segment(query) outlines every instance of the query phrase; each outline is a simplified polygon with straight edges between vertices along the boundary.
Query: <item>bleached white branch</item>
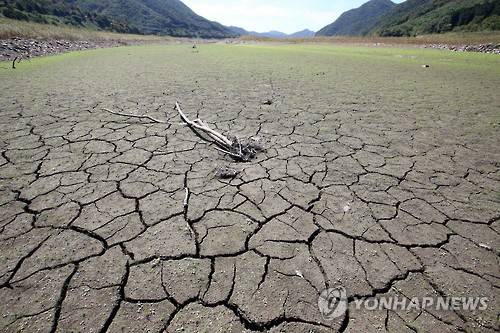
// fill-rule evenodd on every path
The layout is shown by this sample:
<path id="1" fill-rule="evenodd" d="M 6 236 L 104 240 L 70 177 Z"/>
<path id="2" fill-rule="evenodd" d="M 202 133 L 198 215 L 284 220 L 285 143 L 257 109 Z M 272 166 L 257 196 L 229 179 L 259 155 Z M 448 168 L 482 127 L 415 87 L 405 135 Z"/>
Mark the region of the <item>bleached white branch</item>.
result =
<path id="1" fill-rule="evenodd" d="M 175 107 L 181 118 L 185 122 L 190 126 L 195 128 L 204 132 L 217 142 L 224 146 L 229 146 L 229 147 L 233 145 L 233 141 L 232 141 L 222 134 L 212 129 L 201 120 L 197 119 L 193 121 L 188 118 L 183 112 L 178 102 L 177 101 Z"/>
<path id="2" fill-rule="evenodd" d="M 222 152 L 241 162 L 249 162 L 258 152 L 263 150 L 262 146 L 255 142 L 248 141 L 242 142 L 236 137 L 232 140 L 220 133 L 212 129 L 200 119 L 190 120 L 182 110 L 178 102 L 176 102 L 175 107 L 182 120 L 195 131 L 201 131 L 207 135 L 216 143 L 218 147 L 214 147 L 219 151 Z"/>

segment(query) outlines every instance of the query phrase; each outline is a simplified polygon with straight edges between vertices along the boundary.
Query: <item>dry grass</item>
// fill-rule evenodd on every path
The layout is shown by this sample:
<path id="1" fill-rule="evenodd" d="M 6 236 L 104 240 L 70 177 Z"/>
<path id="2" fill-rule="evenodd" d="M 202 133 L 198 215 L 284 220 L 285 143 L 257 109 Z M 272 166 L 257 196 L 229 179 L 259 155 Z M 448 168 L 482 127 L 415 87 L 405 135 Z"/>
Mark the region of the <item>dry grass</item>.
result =
<path id="1" fill-rule="evenodd" d="M 426 35 L 415 37 L 324 37 L 306 38 L 294 39 L 290 38 L 282 39 L 278 39 L 250 36 L 244 36 L 239 39 L 243 41 L 270 42 L 301 43 L 327 43 L 350 44 L 372 44 L 377 43 L 391 45 L 416 45 L 439 44 L 459 45 L 464 44 L 484 44 L 489 43 L 500 44 L 500 31 L 498 32 L 468 33 L 454 33 Z"/>
<path id="2" fill-rule="evenodd" d="M 81 29 L 68 26 L 59 26 L 43 24 L 0 18 L 0 39 L 18 38 L 24 38 L 48 40 L 58 39 L 67 40 L 105 41 L 109 40 L 138 41 L 165 41 L 172 40 L 175 38 L 162 36 L 122 34 L 116 33 L 99 31 L 87 29 Z"/>

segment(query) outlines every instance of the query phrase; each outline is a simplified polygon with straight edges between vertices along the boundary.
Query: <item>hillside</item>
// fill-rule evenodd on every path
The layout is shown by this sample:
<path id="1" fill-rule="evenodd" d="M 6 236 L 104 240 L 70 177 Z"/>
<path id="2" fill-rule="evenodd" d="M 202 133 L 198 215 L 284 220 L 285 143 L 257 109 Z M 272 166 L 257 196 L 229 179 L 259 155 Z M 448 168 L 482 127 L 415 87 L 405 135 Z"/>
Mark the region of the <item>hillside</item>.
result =
<path id="1" fill-rule="evenodd" d="M 250 34 L 248 33 L 250 32 L 240 27 L 232 26 L 227 26 L 226 28 L 228 29 L 234 34 L 238 36 L 242 36 Z"/>
<path id="2" fill-rule="evenodd" d="M 86 10 L 76 5 L 63 0 L 39 0 L 35 1 L 23 0 L 0 0 L 0 14 L 7 18 L 46 24 L 59 25 L 71 25 L 71 26 L 126 33 L 140 33 L 139 29 L 129 23 L 95 12 Z"/>
<path id="3" fill-rule="evenodd" d="M 45 23 L 60 24 L 68 24 L 76 26 L 94 28 L 111 31 L 165 35 L 180 37 L 220 38 L 231 37 L 236 35 L 220 24 L 208 20 L 196 14 L 179 0 L 39 0 L 35 2 L 28 0 L 2 0 L 0 4 L 0 13 L 9 18 Z"/>
<path id="4" fill-rule="evenodd" d="M 287 36 L 287 34 L 279 31 L 272 30 L 272 31 L 261 33 L 255 33 L 253 32 L 250 34 L 263 37 L 276 38 L 286 38 Z"/>
<path id="5" fill-rule="evenodd" d="M 316 33 L 308 29 L 307 29 L 290 34 L 288 34 L 278 31 L 258 32 L 252 31 L 248 31 L 242 28 L 233 26 L 226 27 L 231 30 L 235 34 L 239 36 L 251 36 L 269 38 L 274 38 L 278 39 L 287 38 L 305 38 L 314 37 L 315 34 Z"/>
<path id="6" fill-rule="evenodd" d="M 413 36 L 421 34 L 440 33 L 455 31 L 483 31 L 500 30 L 500 1 L 496 0 L 407 0 L 407 1 L 394 7 L 388 14 L 384 15 L 381 19 L 373 28 L 371 33 L 383 36 Z"/>
<path id="7" fill-rule="evenodd" d="M 333 23 L 323 28 L 315 34 L 318 36 L 359 36 L 364 35 L 371 31 L 371 30 L 382 16 L 388 13 L 395 5 L 391 0 L 371 0 L 358 8 L 350 10 L 344 13 Z"/>
<path id="8" fill-rule="evenodd" d="M 313 37 L 315 36 L 315 32 L 308 29 L 306 29 L 301 31 L 288 35 L 288 37 L 293 38 L 308 38 Z"/>

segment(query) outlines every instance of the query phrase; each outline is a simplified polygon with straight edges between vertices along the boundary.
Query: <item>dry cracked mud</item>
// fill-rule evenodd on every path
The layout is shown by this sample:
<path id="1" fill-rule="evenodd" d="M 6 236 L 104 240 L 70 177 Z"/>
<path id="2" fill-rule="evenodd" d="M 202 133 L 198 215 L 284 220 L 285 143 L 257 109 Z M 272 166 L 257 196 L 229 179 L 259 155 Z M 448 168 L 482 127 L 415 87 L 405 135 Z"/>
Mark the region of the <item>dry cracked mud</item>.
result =
<path id="1" fill-rule="evenodd" d="M 341 48 L 325 46 L 202 46 L 196 54 L 187 45 L 134 47 L 92 51 L 34 60 L 13 71 L 1 70 L 0 131 L 0 332 L 493 332 L 499 330 L 500 238 L 499 64 L 497 58 L 424 50 Z M 487 311 L 371 311 L 354 309 L 354 301 L 387 295 L 404 297 L 467 296 L 489 297 Z M 234 163 L 181 124 L 173 107 L 177 100 L 190 117 L 199 117 L 221 132 L 246 137 L 260 137 L 267 149 L 249 163 Z M 317 306 L 320 291 L 340 284 L 348 290 L 349 312 L 333 321 L 324 320 Z M 146 114 L 169 122 L 165 125 L 102 112 L 103 107 L 126 113 Z M 233 180 L 214 177 L 218 167 L 229 167 L 240 171 Z M 188 208 L 183 207 L 185 188 L 189 189 Z"/>

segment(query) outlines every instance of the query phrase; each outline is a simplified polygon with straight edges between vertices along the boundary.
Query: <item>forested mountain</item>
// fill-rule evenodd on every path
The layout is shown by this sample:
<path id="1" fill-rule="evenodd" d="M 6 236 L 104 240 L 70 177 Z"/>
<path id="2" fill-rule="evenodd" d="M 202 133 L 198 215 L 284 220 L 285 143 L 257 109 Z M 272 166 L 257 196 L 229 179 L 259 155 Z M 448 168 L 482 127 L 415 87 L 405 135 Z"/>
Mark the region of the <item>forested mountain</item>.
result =
<path id="1" fill-rule="evenodd" d="M 500 0 L 408 0 L 396 6 L 373 27 L 371 33 L 383 36 L 412 36 L 420 34 L 441 33 L 453 31 L 473 31 L 500 30 Z"/>
<path id="2" fill-rule="evenodd" d="M 370 32 L 381 17 L 389 12 L 395 5 L 391 0 L 371 0 L 358 8 L 350 10 L 344 13 L 333 23 L 323 28 L 315 34 L 317 36 L 357 36 L 364 35 Z"/>
<path id="3" fill-rule="evenodd" d="M 230 37 L 235 35 L 229 29 L 218 23 L 210 21 L 196 14 L 179 0 L 36 0 L 0 0 L 0 13 L 9 18 L 56 24 L 68 24 L 76 26 L 95 28 L 112 31 L 167 35 L 181 37 L 193 37 L 216 38 Z"/>
<path id="4" fill-rule="evenodd" d="M 316 34 L 320 36 L 349 35 L 351 36 L 364 35 L 397 36 L 415 36 L 421 34 L 441 33 L 455 31 L 483 31 L 500 30 L 500 0 L 409 0 L 397 5 L 388 0 L 371 0 L 359 8 L 349 11 L 340 16 L 338 20 L 322 29 Z"/>

